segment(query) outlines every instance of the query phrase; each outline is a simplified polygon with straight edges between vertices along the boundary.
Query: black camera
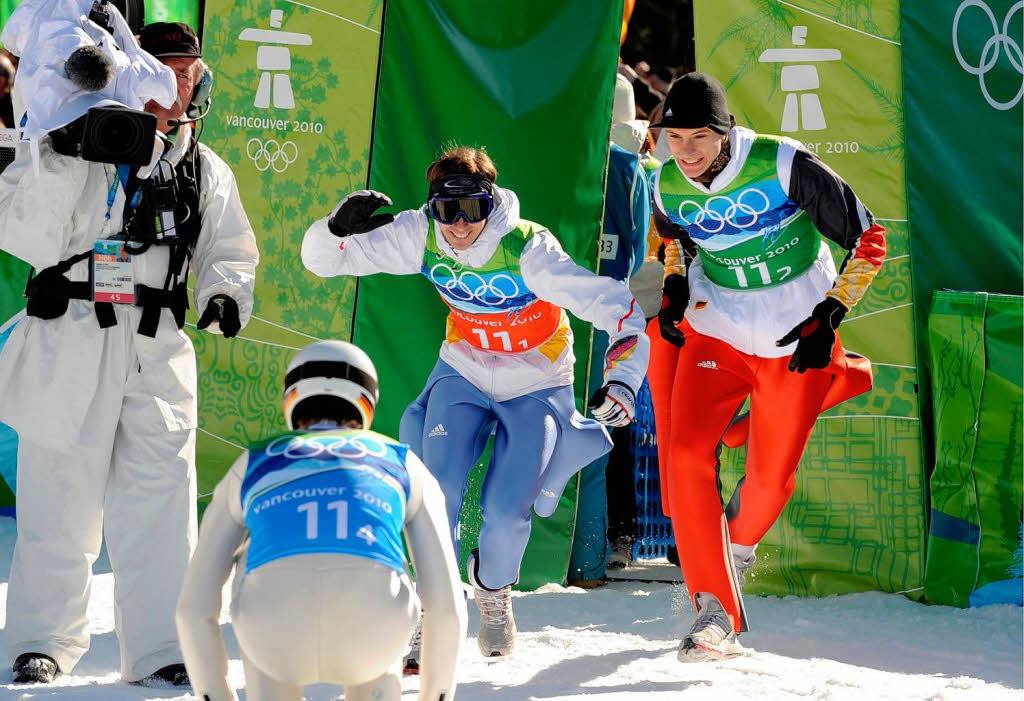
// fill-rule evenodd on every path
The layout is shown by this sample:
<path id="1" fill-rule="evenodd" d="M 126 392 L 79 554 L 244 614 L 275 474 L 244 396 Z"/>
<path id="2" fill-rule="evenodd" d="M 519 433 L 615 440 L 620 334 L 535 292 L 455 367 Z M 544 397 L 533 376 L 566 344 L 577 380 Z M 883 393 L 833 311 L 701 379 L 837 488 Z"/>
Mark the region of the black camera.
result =
<path id="1" fill-rule="evenodd" d="M 108 4 L 114 5 L 122 14 L 133 33 L 137 34 L 145 23 L 145 9 L 144 0 L 95 0 L 89 14 L 89 19 L 112 35 L 113 29 L 109 15 Z"/>
<path id="2" fill-rule="evenodd" d="M 90 161 L 120 165 L 148 165 L 152 159 L 157 125 L 156 115 L 120 106 L 104 106 L 91 108 L 86 114 L 67 125 L 50 133 L 54 150 L 64 155 L 81 158 Z"/>

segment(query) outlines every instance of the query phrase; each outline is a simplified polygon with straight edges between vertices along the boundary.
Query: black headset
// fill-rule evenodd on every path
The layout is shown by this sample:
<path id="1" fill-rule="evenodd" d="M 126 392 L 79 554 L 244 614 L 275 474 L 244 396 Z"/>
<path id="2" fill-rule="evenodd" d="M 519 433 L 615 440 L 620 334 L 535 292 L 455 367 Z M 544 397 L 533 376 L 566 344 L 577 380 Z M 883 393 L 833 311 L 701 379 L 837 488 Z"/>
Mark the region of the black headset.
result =
<path id="1" fill-rule="evenodd" d="M 169 120 L 169 124 L 176 126 L 197 122 L 203 119 L 208 113 L 210 109 L 213 76 L 212 72 L 207 66 L 204 73 L 196 83 L 189 103 L 186 107 L 186 119 L 178 120 Z"/>

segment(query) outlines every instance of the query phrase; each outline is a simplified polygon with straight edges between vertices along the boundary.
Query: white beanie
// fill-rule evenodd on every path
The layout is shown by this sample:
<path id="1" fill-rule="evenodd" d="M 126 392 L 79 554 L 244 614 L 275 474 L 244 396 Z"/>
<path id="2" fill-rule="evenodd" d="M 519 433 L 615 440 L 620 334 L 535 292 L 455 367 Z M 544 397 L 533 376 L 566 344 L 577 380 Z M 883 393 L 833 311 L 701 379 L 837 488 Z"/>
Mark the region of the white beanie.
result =
<path id="1" fill-rule="evenodd" d="M 612 113 L 611 142 L 633 153 L 639 153 L 647 134 L 649 121 L 636 119 L 635 101 L 632 85 L 626 77 L 620 74 L 616 74 L 616 80 Z"/>

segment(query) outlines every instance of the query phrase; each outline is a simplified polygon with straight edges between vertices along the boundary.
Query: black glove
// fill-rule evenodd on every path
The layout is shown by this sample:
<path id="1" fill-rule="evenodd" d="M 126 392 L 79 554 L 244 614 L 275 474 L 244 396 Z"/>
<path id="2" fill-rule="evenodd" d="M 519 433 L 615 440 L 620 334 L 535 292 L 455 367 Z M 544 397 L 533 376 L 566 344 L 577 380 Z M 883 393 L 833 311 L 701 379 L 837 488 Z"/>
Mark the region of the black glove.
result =
<path id="1" fill-rule="evenodd" d="M 63 273 L 55 268 L 48 268 L 35 275 L 29 282 L 26 289 L 27 302 L 26 309 L 26 315 L 43 319 L 55 319 L 66 313 L 69 305 L 69 293 L 70 283 Z"/>
<path id="2" fill-rule="evenodd" d="M 787 346 L 797 341 L 796 348 L 792 355 L 788 369 L 802 374 L 809 368 L 823 369 L 829 366 L 836 337 L 836 331 L 848 310 L 844 305 L 834 298 L 828 297 L 814 308 L 810 316 L 801 322 L 783 337 L 776 342 L 776 346 Z"/>
<path id="3" fill-rule="evenodd" d="M 391 207 L 393 203 L 390 198 L 379 192 L 367 190 L 360 190 L 349 195 L 342 201 L 328 221 L 328 227 L 332 234 L 339 237 L 344 237 L 354 234 L 364 233 L 392 222 L 395 216 L 389 213 L 373 214 L 376 210 L 382 207 Z"/>
<path id="4" fill-rule="evenodd" d="M 683 332 L 675 325 L 683 320 L 685 311 L 688 305 L 689 297 L 688 281 L 684 276 L 677 274 L 671 274 L 664 281 L 662 305 L 658 314 L 658 318 L 661 335 L 663 339 L 679 347 L 684 346 L 685 338 Z"/>
<path id="5" fill-rule="evenodd" d="M 197 324 L 197 328 L 201 330 L 205 329 L 214 321 L 219 322 L 219 327 L 224 337 L 229 338 L 235 337 L 241 328 L 238 305 L 232 298 L 224 294 L 219 294 L 213 296 L 208 302 L 206 307 Z"/>

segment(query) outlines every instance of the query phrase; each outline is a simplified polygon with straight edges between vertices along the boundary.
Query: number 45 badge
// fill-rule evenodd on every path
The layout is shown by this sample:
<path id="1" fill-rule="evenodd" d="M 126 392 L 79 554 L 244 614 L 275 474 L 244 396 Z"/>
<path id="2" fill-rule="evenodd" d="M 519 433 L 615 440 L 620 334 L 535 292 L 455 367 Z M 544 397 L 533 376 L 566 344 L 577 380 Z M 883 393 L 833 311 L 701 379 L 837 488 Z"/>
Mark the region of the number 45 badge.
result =
<path id="1" fill-rule="evenodd" d="M 125 250 L 124 241 L 115 239 L 102 239 L 95 241 L 92 258 L 92 297 L 94 302 L 104 302 L 130 304 L 135 303 L 135 294 L 134 275 L 131 255 Z"/>

